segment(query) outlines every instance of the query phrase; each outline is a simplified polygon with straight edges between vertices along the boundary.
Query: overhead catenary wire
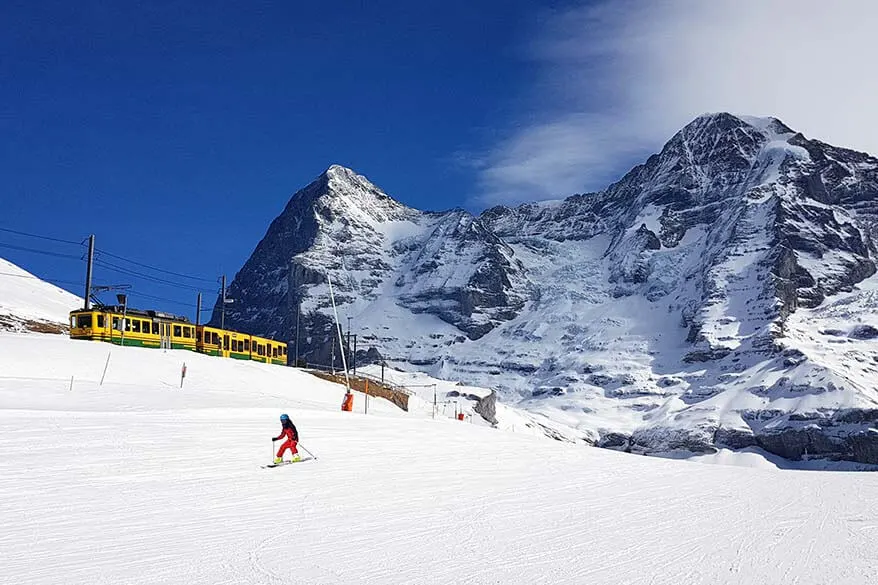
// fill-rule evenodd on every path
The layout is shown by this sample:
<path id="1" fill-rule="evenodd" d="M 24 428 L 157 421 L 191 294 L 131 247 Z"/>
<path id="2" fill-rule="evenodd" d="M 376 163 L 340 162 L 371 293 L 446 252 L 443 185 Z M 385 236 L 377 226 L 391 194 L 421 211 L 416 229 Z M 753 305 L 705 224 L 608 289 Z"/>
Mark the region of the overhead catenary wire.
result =
<path id="1" fill-rule="evenodd" d="M 122 256 L 96 247 L 96 252 L 115 259 L 158 272 L 182 278 L 210 283 L 214 283 L 217 279 L 190 275 L 161 268 Z M 77 241 L 64 239 L 46 235 L 5 228 L 0 227 L 0 232 L 2 232 L 44 240 L 85 247 L 85 241 Z M 32 249 L 20 247 L 22 248 L 12 248 L 27 251 L 36 251 Z M 3 247 L 12 247 L 12 245 L 7 245 Z"/>
<path id="2" fill-rule="evenodd" d="M 8 233 L 51 241 L 68 244 L 82 246 L 84 242 L 80 242 L 58 238 L 16 230 L 5 228 L 0 228 L 0 231 Z"/>
<path id="3" fill-rule="evenodd" d="M 134 297 L 141 297 L 147 299 L 171 303 L 192 308 L 197 308 L 197 304 L 167 298 L 148 294 L 133 290 L 127 294 Z M 202 308 L 201 312 L 209 312 L 213 311 L 213 308 Z"/>
<path id="4" fill-rule="evenodd" d="M 215 284 L 216 280 L 180 273 L 137 261 L 102 249 L 96 249 L 98 256 L 93 263 L 108 270 L 148 282 L 190 291 L 202 292 L 206 288 L 192 284 L 164 278 L 106 260 L 100 256 L 110 257 L 151 271 L 200 282 Z M 64 253 L 7 243 L 0 243 L 0 247 L 18 251 L 34 253 L 54 257 L 81 261 L 85 260 L 84 256 Z M 83 247 L 86 243 L 12 229 L 0 227 L 0 232 Z M 128 293 L 135 296 L 192 308 L 197 308 L 196 304 L 144 293 L 135 290 Z M 18 277 L 74 286 L 84 286 L 82 282 L 60 279 L 42 278 L 31 275 L 1 272 L 5 276 Z M 203 308 L 200 312 L 211 312 L 214 308 Z"/>
<path id="5" fill-rule="evenodd" d="M 58 279 L 46 278 L 42 278 L 34 275 L 26 274 L 20 274 L 8 272 L 0 272 L 0 275 L 5 276 L 9 276 L 13 277 L 24 278 L 53 283 L 83 286 L 84 283 L 75 281 L 71 281 Z"/>
<path id="6" fill-rule="evenodd" d="M 104 255 L 148 269 L 170 275 L 204 282 L 215 283 L 216 279 L 210 279 L 197 276 L 193 276 L 160 268 L 143 263 L 118 255 L 111 253 L 99 248 L 96 248 L 96 253 L 100 255 Z"/>
<path id="7" fill-rule="evenodd" d="M 94 264 L 103 268 L 130 276 L 137 277 L 151 282 L 193 291 L 201 292 L 204 288 L 165 279 L 144 273 L 98 259 L 94 259 Z"/>
<path id="8" fill-rule="evenodd" d="M 54 257 L 70 259 L 81 261 L 85 260 L 80 256 L 79 256 L 34 248 L 5 243 L 0 243 L 0 248 L 5 248 L 20 251 L 45 255 Z"/>

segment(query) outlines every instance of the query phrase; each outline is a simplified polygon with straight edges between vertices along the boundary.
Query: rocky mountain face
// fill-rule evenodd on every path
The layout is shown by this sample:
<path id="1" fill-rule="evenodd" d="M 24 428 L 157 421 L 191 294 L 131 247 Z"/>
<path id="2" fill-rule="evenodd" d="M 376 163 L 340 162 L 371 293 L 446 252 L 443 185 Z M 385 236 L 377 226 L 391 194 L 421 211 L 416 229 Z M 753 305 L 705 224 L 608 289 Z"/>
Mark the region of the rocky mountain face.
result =
<path id="1" fill-rule="evenodd" d="M 402 206 L 353 171 L 334 166 L 291 199 L 230 287 L 236 302 L 226 316 L 226 325 L 295 342 L 298 313 L 300 356 L 325 365 L 331 358 L 331 314 L 326 275 L 332 275 L 340 319 L 359 335 L 359 360 L 382 356 L 390 363 L 422 369 L 435 376 L 497 389 L 502 400 L 512 401 L 575 428 L 601 446 L 647 452 L 756 447 L 790 458 L 823 457 L 878 463 L 878 340 L 878 279 L 875 266 L 878 211 L 878 159 L 803 137 L 775 119 L 716 114 L 699 117 L 676 134 L 662 150 L 602 192 L 573 196 L 561 201 L 492 208 L 477 218 L 461 210 L 430 214 Z"/>
<path id="2" fill-rule="evenodd" d="M 335 300 L 345 317 L 386 305 L 396 314 L 430 316 L 454 329 L 462 340 L 476 340 L 523 308 L 529 289 L 524 270 L 511 248 L 483 226 L 480 220 L 461 210 L 438 213 L 421 212 L 398 203 L 361 176 L 341 166 L 332 166 L 311 184 L 295 194 L 231 284 L 228 294 L 236 301 L 226 309 L 226 325 L 280 339 L 294 339 L 298 325 L 300 333 L 299 356 L 312 363 L 329 364 L 335 339 L 327 275 L 333 276 Z M 219 323 L 219 304 L 213 311 L 212 323 Z M 364 341 L 374 346 L 374 335 Z"/>

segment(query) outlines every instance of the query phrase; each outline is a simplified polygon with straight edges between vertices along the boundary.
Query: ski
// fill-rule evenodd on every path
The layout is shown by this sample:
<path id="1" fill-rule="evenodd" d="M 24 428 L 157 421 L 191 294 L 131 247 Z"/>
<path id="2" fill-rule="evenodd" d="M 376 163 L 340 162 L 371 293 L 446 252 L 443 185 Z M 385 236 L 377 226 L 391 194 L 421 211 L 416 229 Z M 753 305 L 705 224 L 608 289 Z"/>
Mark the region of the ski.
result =
<path id="1" fill-rule="evenodd" d="M 300 459 L 299 461 L 284 461 L 275 465 L 274 463 L 261 466 L 263 469 L 279 467 L 295 463 L 301 463 L 313 460 L 315 458 L 308 457 Z"/>

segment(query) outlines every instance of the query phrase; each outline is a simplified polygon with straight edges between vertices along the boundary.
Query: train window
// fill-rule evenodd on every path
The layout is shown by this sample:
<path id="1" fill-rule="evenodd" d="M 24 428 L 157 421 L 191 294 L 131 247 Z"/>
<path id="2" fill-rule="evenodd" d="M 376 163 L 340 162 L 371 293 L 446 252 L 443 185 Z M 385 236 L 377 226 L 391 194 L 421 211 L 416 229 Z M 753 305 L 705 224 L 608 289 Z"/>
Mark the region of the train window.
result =
<path id="1" fill-rule="evenodd" d="M 212 343 L 215 345 L 219 345 L 220 341 L 219 342 L 219 337 L 218 333 L 214 332 L 212 332 Z"/>
<path id="2" fill-rule="evenodd" d="M 132 320 L 131 327 L 132 332 L 139 333 L 140 333 L 141 329 L 139 320 Z"/>
<path id="3" fill-rule="evenodd" d="M 272 357 L 277 358 L 278 356 L 278 349 L 277 347 L 273 347 L 272 350 Z"/>
<path id="4" fill-rule="evenodd" d="M 103 314 L 99 314 L 97 317 L 97 327 L 101 329 L 105 328 L 105 318 Z"/>
<path id="5" fill-rule="evenodd" d="M 153 322 L 152 325 L 152 334 L 154 335 L 158 335 L 159 333 L 159 323 L 155 322 Z"/>
<path id="6" fill-rule="evenodd" d="M 127 318 L 125 318 L 124 321 L 125 331 L 130 331 L 131 329 L 131 319 Z"/>
<path id="7" fill-rule="evenodd" d="M 245 339 L 244 342 L 244 350 L 245 352 L 249 352 L 250 350 L 250 341 L 249 339 Z"/>
<path id="8" fill-rule="evenodd" d="M 202 343 L 202 331 L 198 330 L 196 330 L 196 341 L 200 343 L 201 341 Z"/>
<path id="9" fill-rule="evenodd" d="M 79 315 L 79 327 L 84 328 L 90 328 L 92 325 L 92 317 L 89 313 L 85 315 Z"/>
<path id="10" fill-rule="evenodd" d="M 191 336 L 190 328 L 188 327 L 183 327 L 183 337 L 186 338 L 190 338 Z"/>
<path id="11" fill-rule="evenodd" d="M 115 330 L 120 330 L 120 322 L 118 317 L 113 317 L 112 322 L 112 328 Z"/>
<path id="12" fill-rule="evenodd" d="M 142 321 L 142 332 L 146 334 L 149 334 L 151 329 L 151 322 L 149 321 Z"/>
<path id="13" fill-rule="evenodd" d="M 182 327 L 179 325 L 174 325 L 173 328 L 173 336 L 178 337 L 182 337 Z"/>

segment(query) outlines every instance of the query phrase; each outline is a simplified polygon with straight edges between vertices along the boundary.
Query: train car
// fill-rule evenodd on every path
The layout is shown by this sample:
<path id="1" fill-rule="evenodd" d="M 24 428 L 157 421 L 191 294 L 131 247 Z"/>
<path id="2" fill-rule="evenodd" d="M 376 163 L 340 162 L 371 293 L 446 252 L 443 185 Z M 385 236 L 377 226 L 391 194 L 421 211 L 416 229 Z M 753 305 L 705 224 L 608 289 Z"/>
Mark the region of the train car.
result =
<path id="1" fill-rule="evenodd" d="M 251 360 L 267 363 L 283 365 L 287 365 L 287 344 L 270 339 L 255 336 L 251 336 Z"/>
<path id="2" fill-rule="evenodd" d="M 103 306 L 90 309 L 76 310 L 70 313 L 70 338 L 108 342 L 120 345 L 174 349 L 184 349 L 215 356 L 282 365 L 287 365 L 287 344 L 270 339 L 204 325 L 193 325 L 187 318 L 154 311 L 145 311 L 117 306 Z"/>
<path id="3" fill-rule="evenodd" d="M 251 335 L 207 326 L 198 326 L 196 333 L 196 347 L 199 352 L 220 357 L 230 357 L 235 359 L 250 360 Z"/>
<path id="4" fill-rule="evenodd" d="M 144 311 L 116 306 L 106 306 L 92 309 L 72 311 L 70 315 L 70 336 L 74 339 L 83 339 L 106 342 L 122 345 L 158 348 L 196 350 L 196 328 L 186 318 L 155 311 Z"/>

